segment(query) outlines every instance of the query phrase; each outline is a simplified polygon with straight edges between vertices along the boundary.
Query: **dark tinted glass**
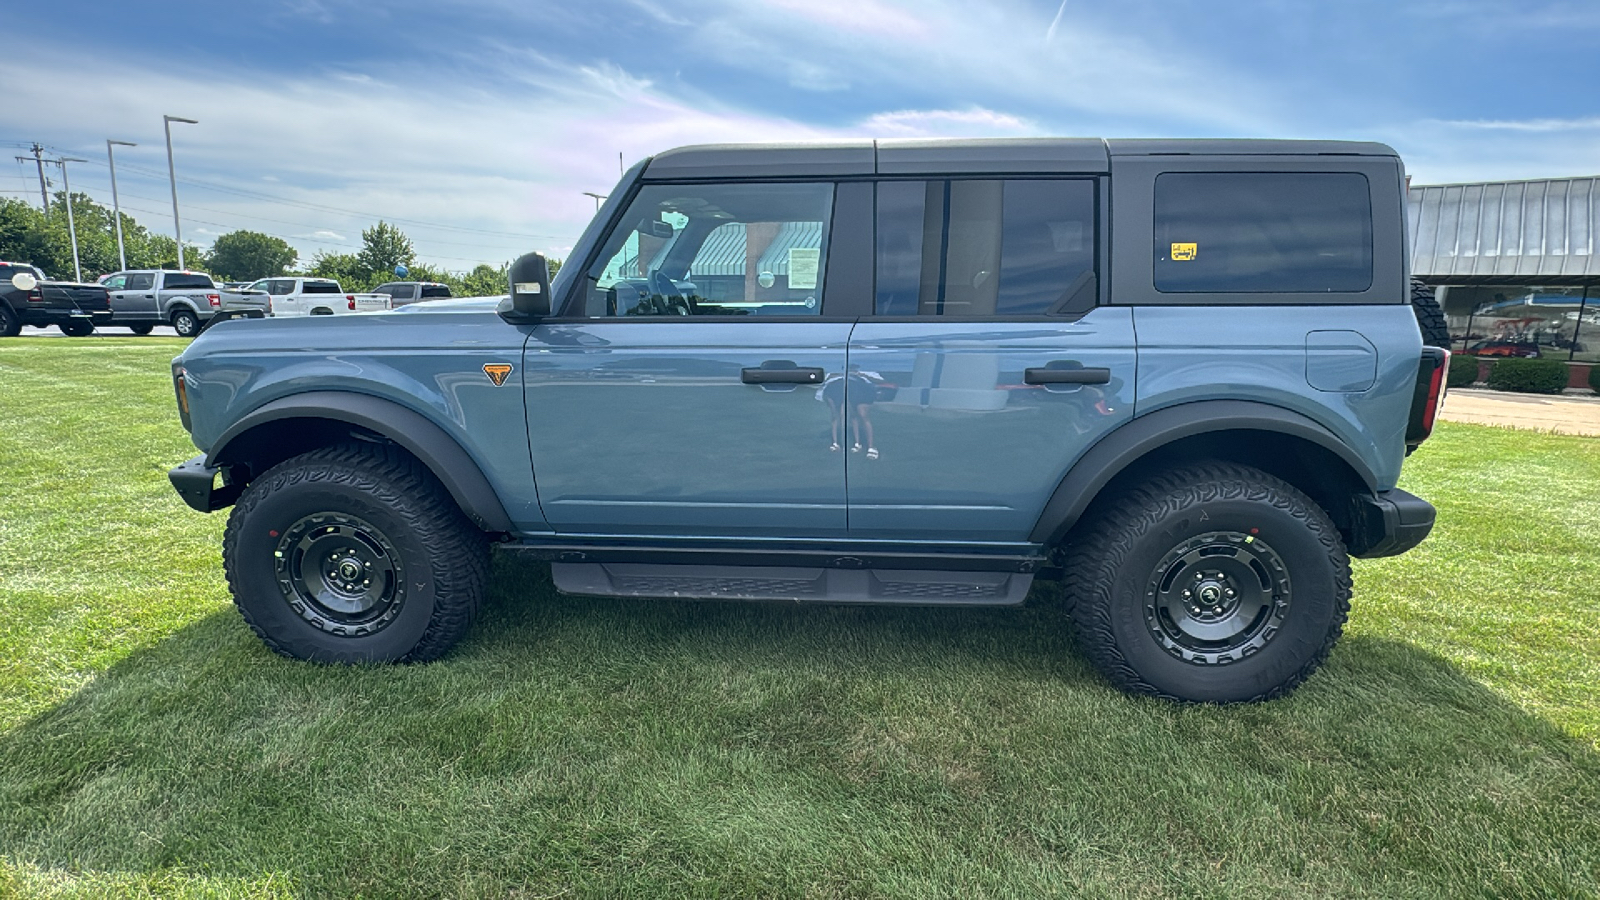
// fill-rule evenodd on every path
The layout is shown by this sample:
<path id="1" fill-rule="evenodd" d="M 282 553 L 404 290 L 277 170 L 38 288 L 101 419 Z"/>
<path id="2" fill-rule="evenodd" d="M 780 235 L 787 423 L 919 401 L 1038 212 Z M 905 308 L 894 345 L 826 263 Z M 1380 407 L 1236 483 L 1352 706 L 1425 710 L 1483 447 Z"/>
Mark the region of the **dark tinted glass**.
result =
<path id="1" fill-rule="evenodd" d="M 1169 173 L 1158 176 L 1155 187 L 1154 284 L 1161 292 L 1362 292 L 1372 285 L 1372 212 L 1367 178 L 1358 173 Z"/>
<path id="2" fill-rule="evenodd" d="M 443 285 L 422 286 L 421 296 L 423 299 L 438 298 L 446 298 L 451 296 L 450 287 Z"/>
<path id="3" fill-rule="evenodd" d="M 1084 310 L 1094 305 L 1094 183 L 1081 180 L 970 180 L 919 182 L 885 182 L 879 185 L 877 207 L 877 310 L 878 315 L 1029 316 Z"/>
<path id="4" fill-rule="evenodd" d="M 304 285 L 302 293 L 309 294 L 335 294 L 340 293 L 339 284 L 332 282 L 320 282 L 306 281 Z"/>
<path id="5" fill-rule="evenodd" d="M 164 276 L 163 283 L 164 289 L 194 289 L 199 288 L 214 289 L 215 285 L 209 275 L 176 273 L 169 273 Z"/>
<path id="6" fill-rule="evenodd" d="M 127 289 L 132 290 L 150 290 L 154 284 L 154 273 L 132 273 L 128 276 Z"/>

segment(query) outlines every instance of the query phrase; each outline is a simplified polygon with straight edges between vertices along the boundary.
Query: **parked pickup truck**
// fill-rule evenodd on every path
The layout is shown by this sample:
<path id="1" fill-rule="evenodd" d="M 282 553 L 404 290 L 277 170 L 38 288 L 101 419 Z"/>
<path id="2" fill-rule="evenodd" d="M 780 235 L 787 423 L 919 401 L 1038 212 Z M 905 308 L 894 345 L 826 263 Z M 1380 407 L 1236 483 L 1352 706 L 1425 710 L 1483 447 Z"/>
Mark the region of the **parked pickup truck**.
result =
<path id="1" fill-rule="evenodd" d="M 557 589 L 586 595 L 962 606 L 1018 606 L 1036 579 L 1063 579 L 1080 646 L 1110 682 L 1132 692 L 1210 703 L 1281 696 L 1313 673 L 1339 637 L 1352 599 L 1351 559 L 1402 554 L 1429 535 L 1435 508 L 1397 486 L 1404 461 L 1432 432 L 1450 354 L 1426 344 L 1419 320 L 1437 321 L 1438 306 L 1408 283 L 1402 161 L 1384 144 L 1313 141 L 1037 139 L 688 147 L 649 158 L 624 175 L 553 280 L 537 253 L 513 262 L 505 301 L 438 301 L 368 318 L 226 324 L 201 335 L 172 365 L 180 419 L 201 452 L 169 475 L 184 501 L 202 512 L 233 506 L 221 547 L 228 583 L 242 616 L 273 651 L 331 663 L 435 659 L 459 639 L 485 599 L 490 549 L 548 560 Z"/>
<path id="2" fill-rule="evenodd" d="M 111 293 L 113 316 L 110 324 L 127 327 L 136 334 L 149 334 L 156 325 L 170 324 L 179 336 L 193 337 L 208 323 L 220 307 L 220 291 L 209 274 L 197 272 L 156 269 L 119 271 L 101 277 L 98 282 Z"/>
<path id="3" fill-rule="evenodd" d="M 335 315 L 356 312 L 371 312 L 391 309 L 391 297 L 386 294 L 345 292 L 334 279 L 285 276 L 258 280 L 239 292 L 229 292 L 241 296 L 228 298 L 228 305 L 239 307 L 260 304 L 260 296 L 265 296 L 265 309 L 267 314 L 276 317 Z"/>
<path id="4" fill-rule="evenodd" d="M 448 298 L 452 296 L 449 286 L 441 283 L 423 282 L 389 282 L 381 285 L 374 289 L 375 293 L 387 294 L 393 298 L 393 307 L 397 308 L 421 301 Z"/>
<path id="5" fill-rule="evenodd" d="M 43 327 L 54 325 L 69 336 L 86 336 L 94 332 L 96 326 L 107 324 L 111 318 L 110 295 L 101 286 L 49 280 L 41 269 L 25 263 L 0 262 L 0 337 L 15 337 L 24 325 Z"/>

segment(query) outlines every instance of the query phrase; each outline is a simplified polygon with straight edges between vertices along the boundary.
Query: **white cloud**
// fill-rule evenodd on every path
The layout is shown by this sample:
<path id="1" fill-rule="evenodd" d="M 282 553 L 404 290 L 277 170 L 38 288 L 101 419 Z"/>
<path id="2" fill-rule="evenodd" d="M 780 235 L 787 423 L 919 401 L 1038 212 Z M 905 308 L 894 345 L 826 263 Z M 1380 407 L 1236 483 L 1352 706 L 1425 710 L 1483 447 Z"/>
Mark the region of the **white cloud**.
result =
<path id="1" fill-rule="evenodd" d="M 1564 118 L 1544 118 L 1521 120 L 1434 120 L 1432 124 L 1454 128 L 1523 132 L 1550 132 L 1600 130 L 1600 117 Z"/>
<path id="2" fill-rule="evenodd" d="M 870 135 L 890 138 L 913 137 L 972 137 L 1031 136 L 1040 134 L 1037 124 L 1016 116 L 987 109 L 974 107 L 960 110 L 906 110 L 876 114 L 862 121 L 858 128 Z"/>

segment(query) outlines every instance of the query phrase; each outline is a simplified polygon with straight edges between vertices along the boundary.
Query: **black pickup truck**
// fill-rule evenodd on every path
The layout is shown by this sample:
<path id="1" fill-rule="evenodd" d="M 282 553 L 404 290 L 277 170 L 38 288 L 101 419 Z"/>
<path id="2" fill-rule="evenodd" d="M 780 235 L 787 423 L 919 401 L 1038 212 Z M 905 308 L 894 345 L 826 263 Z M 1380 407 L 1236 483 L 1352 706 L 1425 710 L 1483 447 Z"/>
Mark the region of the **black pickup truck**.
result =
<path id="1" fill-rule="evenodd" d="M 109 293 L 103 286 L 49 280 L 40 269 L 29 264 L 0 261 L 0 337 L 15 337 L 24 325 L 43 327 L 56 325 L 68 336 L 85 336 L 93 333 L 95 326 L 109 323 L 112 314 Z"/>

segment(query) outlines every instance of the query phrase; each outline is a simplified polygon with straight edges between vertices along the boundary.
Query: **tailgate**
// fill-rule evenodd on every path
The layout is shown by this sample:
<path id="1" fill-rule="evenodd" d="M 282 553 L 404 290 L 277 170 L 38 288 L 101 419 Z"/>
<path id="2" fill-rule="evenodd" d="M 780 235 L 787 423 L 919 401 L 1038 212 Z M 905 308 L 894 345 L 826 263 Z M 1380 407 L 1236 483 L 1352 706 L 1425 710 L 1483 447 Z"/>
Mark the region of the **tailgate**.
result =
<path id="1" fill-rule="evenodd" d="M 87 312 L 110 311 L 110 293 L 103 287 L 82 284 L 42 282 L 40 288 L 44 304 L 47 308 L 68 309 L 76 309 Z"/>
<path id="2" fill-rule="evenodd" d="M 387 294 L 354 294 L 355 309 L 360 312 L 388 310 L 392 308 L 392 297 Z"/>
<path id="3" fill-rule="evenodd" d="M 242 291 L 225 291 L 221 293 L 221 310 L 226 311 L 259 311 L 265 313 L 269 310 L 269 294 L 264 291 Z"/>

